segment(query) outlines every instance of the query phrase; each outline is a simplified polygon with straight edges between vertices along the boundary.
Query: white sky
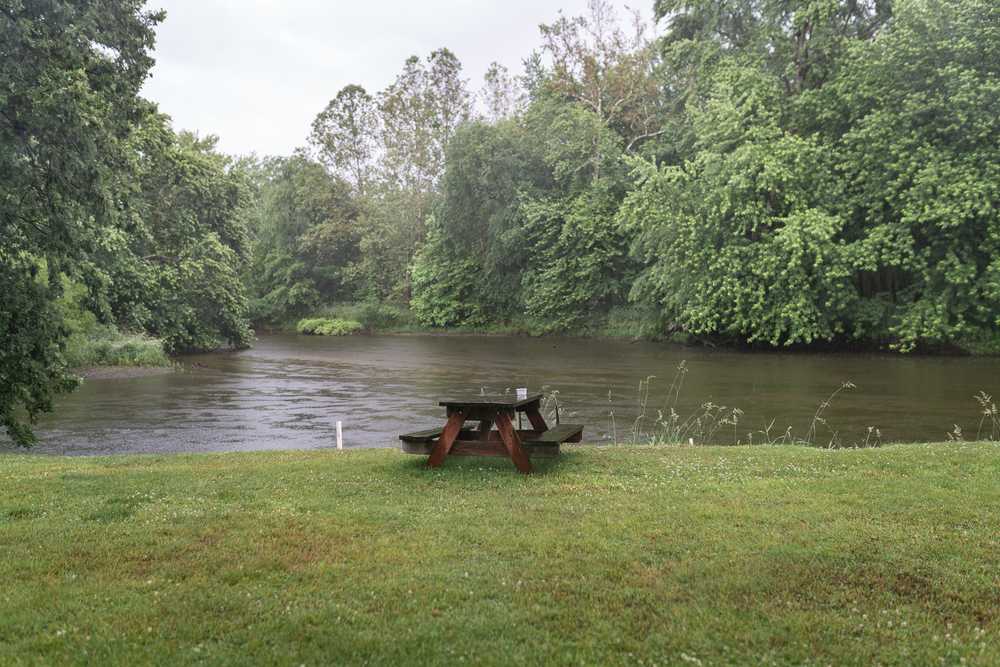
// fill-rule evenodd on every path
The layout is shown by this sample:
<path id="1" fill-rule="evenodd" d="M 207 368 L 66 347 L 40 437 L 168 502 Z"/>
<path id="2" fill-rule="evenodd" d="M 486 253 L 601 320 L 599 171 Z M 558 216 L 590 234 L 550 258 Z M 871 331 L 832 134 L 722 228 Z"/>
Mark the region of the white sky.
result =
<path id="1" fill-rule="evenodd" d="M 172 117 L 176 128 L 220 135 L 220 149 L 228 153 L 288 154 L 306 141 L 311 121 L 342 86 L 356 82 L 373 93 L 390 84 L 410 54 L 424 58 L 436 48 L 449 47 L 462 62 L 471 89 L 478 90 L 490 61 L 499 61 L 517 75 L 521 70 L 521 60 L 539 45 L 538 24 L 553 22 L 561 8 L 569 16 L 585 14 L 586 0 L 494 0 L 476 2 L 449 0 L 149 0 L 148 7 L 166 9 L 167 17 L 157 30 L 156 64 L 142 94 Z M 649 17 L 652 0 L 639 0 L 643 15 Z"/>

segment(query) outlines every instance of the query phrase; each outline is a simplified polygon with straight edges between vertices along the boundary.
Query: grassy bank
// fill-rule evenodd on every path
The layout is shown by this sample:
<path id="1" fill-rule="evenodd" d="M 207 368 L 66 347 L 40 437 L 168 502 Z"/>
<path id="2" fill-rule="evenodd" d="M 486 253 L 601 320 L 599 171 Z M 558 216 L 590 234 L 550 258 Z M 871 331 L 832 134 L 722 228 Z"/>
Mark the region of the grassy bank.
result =
<path id="1" fill-rule="evenodd" d="M 332 335 L 345 335 L 353 333 L 373 333 L 388 334 L 421 333 L 467 335 L 528 336 L 536 337 L 550 335 L 589 338 L 652 341 L 750 351 L 841 352 L 894 352 L 889 340 L 851 340 L 815 341 L 809 344 L 776 347 L 763 343 L 749 343 L 735 335 L 694 335 L 681 331 L 672 331 L 650 310 L 634 305 L 613 307 L 607 312 L 595 312 L 570 329 L 553 331 L 544 323 L 525 318 L 520 320 L 469 325 L 433 326 L 421 323 L 413 312 L 403 305 L 387 303 L 345 303 L 318 308 L 307 316 L 278 323 L 256 322 L 257 330 L 308 333 L 322 333 L 311 330 L 303 332 L 303 327 L 311 329 L 322 320 L 340 321 Z M 926 342 L 917 347 L 916 353 L 936 355 L 1000 356 L 1000 332 L 952 341 Z M 346 324 L 352 330 L 342 330 Z"/>
<path id="2" fill-rule="evenodd" d="M 0 455 L 0 663 L 136 663 L 415 664 L 899 664 L 999 664 L 1000 645 L 1000 445 L 962 443 L 831 451 L 796 447 L 720 448 L 578 448 L 529 477 L 518 476 L 504 460 L 453 459 L 437 471 L 392 450 L 298 452 L 79 459 Z"/>
<path id="3" fill-rule="evenodd" d="M 80 370 L 98 367 L 166 367 L 171 363 L 161 340 L 138 333 L 121 332 L 115 325 L 99 323 L 95 315 L 86 305 L 87 296 L 85 286 L 63 279 L 64 294 L 59 301 L 59 306 L 68 334 L 64 355 L 69 367 Z"/>
<path id="4" fill-rule="evenodd" d="M 70 367 L 80 369 L 95 367 L 163 367 L 171 365 L 170 359 L 164 350 L 162 341 L 140 334 L 122 333 L 109 326 L 84 332 L 72 333 L 68 339 L 65 355 Z"/>
<path id="5" fill-rule="evenodd" d="M 690 337 L 685 334 L 664 334 L 655 321 L 651 320 L 647 312 L 629 307 L 618 307 L 605 314 L 596 314 L 571 330 L 556 332 L 547 329 L 545 324 L 527 319 L 497 323 L 468 324 L 439 327 L 421 323 L 413 312 L 403 305 L 386 303 L 345 303 L 318 308 L 306 317 L 293 319 L 278 324 L 257 323 L 259 329 L 312 334 L 321 333 L 314 330 L 321 321 L 357 324 L 355 331 L 338 331 L 329 335 L 343 335 L 347 333 L 381 333 L 385 334 L 416 333 L 515 336 L 541 336 L 550 334 L 577 337 L 612 338 L 635 340 L 666 340 L 679 343 L 691 342 Z"/>

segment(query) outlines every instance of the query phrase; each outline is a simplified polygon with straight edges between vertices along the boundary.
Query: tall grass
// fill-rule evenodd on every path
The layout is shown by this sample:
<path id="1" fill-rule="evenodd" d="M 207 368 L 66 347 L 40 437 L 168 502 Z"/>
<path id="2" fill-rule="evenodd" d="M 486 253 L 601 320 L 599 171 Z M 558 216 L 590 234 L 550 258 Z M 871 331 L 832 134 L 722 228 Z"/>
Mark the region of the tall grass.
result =
<path id="1" fill-rule="evenodd" d="M 724 444 L 770 445 L 793 444 L 831 448 L 850 447 L 865 448 L 882 446 L 882 432 L 878 426 L 868 426 L 858 439 L 845 439 L 840 430 L 830 423 L 826 413 L 841 393 L 858 389 L 852 381 L 844 381 L 818 404 L 804 432 L 797 435 L 791 425 L 776 431 L 774 418 L 762 429 L 743 432 L 740 428 L 744 415 L 743 410 L 707 401 L 685 415 L 680 407 L 682 390 L 689 368 L 683 360 L 676 368 L 667 391 L 663 406 L 652 414 L 649 403 L 654 376 L 650 375 L 637 382 L 635 416 L 624 430 L 619 428 L 620 416 L 612 406 L 613 391 L 608 389 L 608 438 L 615 444 L 693 445 Z M 979 419 L 975 435 L 976 441 L 1000 441 L 1000 410 L 992 396 L 983 390 L 973 397 L 979 408 Z M 946 437 L 952 441 L 965 441 L 965 435 L 960 426 L 955 425 Z"/>
<path id="2" fill-rule="evenodd" d="M 97 366 L 168 366 L 171 362 L 164 350 L 161 340 L 134 333 L 121 333 L 113 326 L 97 326 L 85 332 L 75 332 L 69 336 L 65 352 L 67 363 L 71 368 L 81 368 Z"/>
<path id="3" fill-rule="evenodd" d="M 649 404 L 652 384 L 657 377 L 651 375 L 638 381 L 636 396 L 636 415 L 619 440 L 618 416 L 610 405 L 612 401 L 612 390 L 608 395 L 609 404 L 608 423 L 610 438 L 614 444 L 684 444 L 691 445 L 724 444 L 727 439 L 733 444 L 799 444 L 832 448 L 846 446 L 838 430 L 832 427 L 825 414 L 840 393 L 857 388 L 852 381 L 844 381 L 825 399 L 820 401 L 804 434 L 797 437 L 790 425 L 776 435 L 773 420 L 762 430 L 742 432 L 740 428 L 745 414 L 741 408 L 717 404 L 711 401 L 701 403 L 698 408 L 685 414 L 680 406 L 682 391 L 689 369 L 685 361 L 681 361 L 673 374 L 663 405 L 652 414 Z M 881 445 L 881 432 L 876 426 L 869 426 L 862 441 L 850 442 L 849 446 L 871 447 Z"/>

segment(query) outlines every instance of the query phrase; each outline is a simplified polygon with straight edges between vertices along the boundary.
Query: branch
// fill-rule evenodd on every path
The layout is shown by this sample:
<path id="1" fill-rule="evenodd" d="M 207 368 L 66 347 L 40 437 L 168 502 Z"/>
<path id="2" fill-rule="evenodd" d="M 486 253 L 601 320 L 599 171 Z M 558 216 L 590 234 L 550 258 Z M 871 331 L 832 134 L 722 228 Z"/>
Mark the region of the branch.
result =
<path id="1" fill-rule="evenodd" d="M 657 131 L 643 134 L 636 137 L 630 141 L 625 150 L 627 152 L 631 151 L 634 144 L 641 140 L 651 138 L 663 134 L 668 130 L 665 128 Z"/>

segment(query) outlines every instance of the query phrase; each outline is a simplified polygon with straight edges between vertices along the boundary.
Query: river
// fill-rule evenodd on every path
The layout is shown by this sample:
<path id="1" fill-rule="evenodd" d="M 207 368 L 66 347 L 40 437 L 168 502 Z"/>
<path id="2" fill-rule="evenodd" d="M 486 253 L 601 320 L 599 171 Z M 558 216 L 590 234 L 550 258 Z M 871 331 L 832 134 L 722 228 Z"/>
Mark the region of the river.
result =
<path id="1" fill-rule="evenodd" d="M 434 335 L 311 337 L 284 334 L 262 336 L 251 350 L 183 357 L 176 372 L 122 379 L 88 379 L 79 390 L 58 400 L 55 411 L 40 420 L 36 452 L 69 455 L 263 450 L 335 447 L 336 421 L 342 421 L 346 447 L 395 446 L 398 433 L 442 424 L 441 398 L 472 393 L 513 391 L 516 387 L 557 392 L 561 421 L 585 424 L 585 441 L 610 443 L 627 440 L 640 410 L 639 381 L 653 375 L 639 432 L 654 433 L 657 410 L 674 406 L 682 420 L 701 412 L 705 402 L 727 407 L 714 412 L 731 420 L 733 407 L 742 410 L 735 426 L 727 422 L 716 430 L 711 440 L 725 444 L 739 442 L 774 440 L 790 427 L 795 438 L 807 437 L 816 408 L 845 381 L 856 385 L 839 393 L 816 426 L 814 441 L 826 445 L 834 436 L 845 445 L 875 439 L 871 426 L 880 430 L 882 442 L 944 440 L 957 423 L 969 439 L 975 435 L 980 412 L 973 395 L 1000 389 L 1000 359 L 852 354 L 750 353 L 641 342 L 578 339 Z M 668 397 L 669 387 L 682 361 L 687 368 L 678 397 Z"/>

